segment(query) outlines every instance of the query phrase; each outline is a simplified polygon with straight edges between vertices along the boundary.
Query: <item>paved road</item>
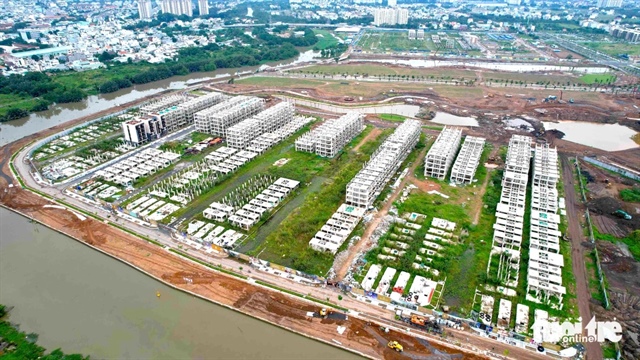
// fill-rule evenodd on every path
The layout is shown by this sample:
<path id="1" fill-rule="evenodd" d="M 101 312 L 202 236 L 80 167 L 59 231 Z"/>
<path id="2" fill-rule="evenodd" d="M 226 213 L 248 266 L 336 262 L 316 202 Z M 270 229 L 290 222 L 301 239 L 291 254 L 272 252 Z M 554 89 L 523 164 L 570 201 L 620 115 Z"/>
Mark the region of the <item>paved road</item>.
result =
<path id="1" fill-rule="evenodd" d="M 580 202 L 575 191 L 574 167 L 573 163 L 566 154 L 561 154 L 562 169 L 568 224 L 568 235 L 571 240 L 572 246 L 572 268 L 575 281 L 579 312 L 584 326 L 591 318 L 591 312 L 589 306 L 591 296 L 589 288 L 587 273 L 585 263 L 585 249 L 582 243 L 586 241 L 583 230 L 581 226 L 581 215 L 582 211 Z M 603 360 L 603 355 L 601 347 L 597 342 L 585 343 L 587 356 L 591 360 Z"/>

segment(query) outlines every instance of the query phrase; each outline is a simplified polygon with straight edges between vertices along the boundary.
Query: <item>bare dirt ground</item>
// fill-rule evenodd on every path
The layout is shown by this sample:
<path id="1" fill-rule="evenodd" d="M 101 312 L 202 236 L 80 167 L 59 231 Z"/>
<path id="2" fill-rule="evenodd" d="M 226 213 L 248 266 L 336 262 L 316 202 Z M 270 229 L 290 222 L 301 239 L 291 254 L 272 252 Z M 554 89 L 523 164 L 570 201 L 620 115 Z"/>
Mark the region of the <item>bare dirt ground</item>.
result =
<path id="1" fill-rule="evenodd" d="M 358 151 L 359 150 L 361 146 L 370 141 L 377 138 L 382 132 L 383 130 L 379 128 L 375 127 L 363 138 L 361 142 L 356 145 L 353 149 L 354 151 Z"/>
<path id="2" fill-rule="evenodd" d="M 565 154 L 560 155 L 561 161 L 563 180 L 565 190 L 565 194 L 568 223 L 568 235 L 572 244 L 572 251 L 571 256 L 576 289 L 575 288 L 579 312 L 582 319 L 591 319 L 590 300 L 591 297 L 585 263 L 585 250 L 583 244 L 585 240 L 581 226 L 581 204 L 578 199 L 574 186 L 575 182 L 573 174 L 573 166 L 569 159 Z M 590 360 L 599 360 L 603 359 L 602 350 L 599 344 L 595 342 L 584 343 Z"/>

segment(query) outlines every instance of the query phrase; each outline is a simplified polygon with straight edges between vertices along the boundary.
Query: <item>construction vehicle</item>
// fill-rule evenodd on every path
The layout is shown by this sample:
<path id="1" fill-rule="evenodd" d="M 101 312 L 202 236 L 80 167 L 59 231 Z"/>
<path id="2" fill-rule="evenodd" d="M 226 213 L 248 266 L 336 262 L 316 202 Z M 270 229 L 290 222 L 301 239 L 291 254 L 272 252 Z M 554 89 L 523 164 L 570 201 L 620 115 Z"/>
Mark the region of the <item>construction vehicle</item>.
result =
<path id="1" fill-rule="evenodd" d="M 617 209 L 613 214 L 613 215 L 626 220 L 631 220 L 632 218 L 632 216 L 623 210 L 621 209 Z"/>
<path id="2" fill-rule="evenodd" d="M 427 319 L 423 317 L 416 315 L 412 315 L 410 319 L 410 322 L 415 325 L 421 326 L 425 326 L 427 322 Z"/>
<path id="3" fill-rule="evenodd" d="M 403 346 L 396 341 L 390 341 L 387 346 L 392 349 L 396 351 L 397 352 L 402 352 L 403 350 Z"/>
<path id="4" fill-rule="evenodd" d="M 323 309 L 320 309 L 319 313 L 322 318 L 326 318 L 328 314 L 328 310 L 325 308 L 321 308 Z"/>

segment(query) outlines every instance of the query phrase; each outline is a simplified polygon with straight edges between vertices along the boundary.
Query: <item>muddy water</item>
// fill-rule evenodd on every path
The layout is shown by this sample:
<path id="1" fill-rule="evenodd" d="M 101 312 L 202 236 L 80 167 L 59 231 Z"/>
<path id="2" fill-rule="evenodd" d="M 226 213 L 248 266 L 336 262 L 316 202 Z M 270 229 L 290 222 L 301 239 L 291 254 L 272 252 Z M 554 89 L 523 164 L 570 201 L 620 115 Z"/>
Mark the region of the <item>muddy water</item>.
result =
<path id="1" fill-rule="evenodd" d="M 478 122 L 475 118 L 469 117 L 463 117 L 443 112 L 437 112 L 434 118 L 429 122 L 446 125 L 461 126 L 467 126 L 474 127 L 479 126 Z"/>
<path id="2" fill-rule="evenodd" d="M 618 124 L 605 124 L 574 121 L 561 121 L 556 123 L 552 122 L 543 122 L 544 126 L 546 130 L 556 129 L 563 132 L 565 135 L 563 139 L 569 141 L 608 151 L 616 151 L 634 148 L 640 146 L 631 138 L 638 133 L 631 128 Z"/>
<path id="3" fill-rule="evenodd" d="M 49 349 L 61 348 L 67 352 L 79 352 L 97 359 L 161 359 L 222 358 L 283 359 L 317 358 L 356 359 L 356 355 L 338 349 L 300 336 L 172 289 L 121 263 L 66 237 L 4 209 L 0 209 L 0 303 L 16 307 L 10 314 L 10 321 L 18 323 L 23 331 L 40 333 L 39 343 Z M 162 297 L 155 297 L 158 290 Z"/>

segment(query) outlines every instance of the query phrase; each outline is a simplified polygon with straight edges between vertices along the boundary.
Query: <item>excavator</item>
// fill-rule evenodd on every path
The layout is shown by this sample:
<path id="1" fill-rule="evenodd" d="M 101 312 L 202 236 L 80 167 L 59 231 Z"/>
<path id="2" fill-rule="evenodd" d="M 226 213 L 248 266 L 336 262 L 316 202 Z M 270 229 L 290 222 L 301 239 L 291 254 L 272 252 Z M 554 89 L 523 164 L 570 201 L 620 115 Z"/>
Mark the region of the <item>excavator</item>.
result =
<path id="1" fill-rule="evenodd" d="M 403 346 L 396 341 L 390 341 L 387 346 L 391 349 L 395 350 L 397 352 L 403 352 Z"/>

